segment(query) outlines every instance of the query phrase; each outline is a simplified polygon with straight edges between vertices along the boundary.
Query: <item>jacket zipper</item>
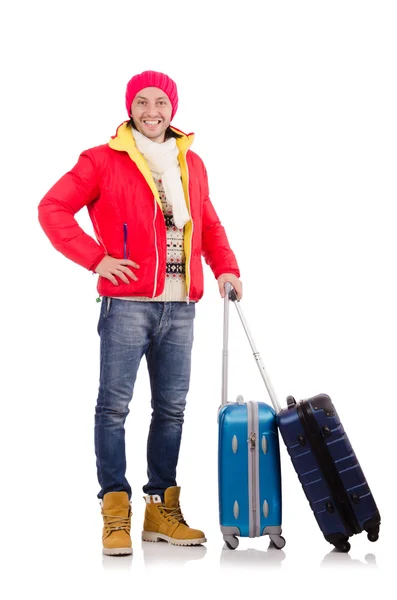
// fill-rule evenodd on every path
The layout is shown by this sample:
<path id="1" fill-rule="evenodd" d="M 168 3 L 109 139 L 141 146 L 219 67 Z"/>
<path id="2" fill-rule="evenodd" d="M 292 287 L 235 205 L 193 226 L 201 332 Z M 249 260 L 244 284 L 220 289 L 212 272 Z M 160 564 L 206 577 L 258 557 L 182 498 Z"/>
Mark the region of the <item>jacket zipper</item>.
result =
<path id="1" fill-rule="evenodd" d="M 155 207 L 153 223 L 155 241 L 156 259 L 155 275 L 154 284 L 153 295 L 152 297 L 154 298 L 156 294 L 157 285 L 158 271 L 159 261 L 158 252 L 157 239 L 157 235 L 155 223 L 157 214 L 157 201 L 155 196 L 153 196 L 154 200 Z"/>
<path id="2" fill-rule="evenodd" d="M 258 515 L 258 468 L 257 463 L 258 449 L 257 445 L 258 433 L 258 420 L 257 403 L 250 401 L 247 403 L 248 421 L 248 462 L 249 484 L 249 537 L 255 537 L 259 536 Z"/>
<path id="3" fill-rule="evenodd" d="M 191 206 L 189 190 L 189 170 L 186 158 L 186 152 L 184 156 L 185 158 L 187 177 L 187 192 L 188 202 L 189 206 L 188 207 L 190 218 L 192 230 L 191 229 L 190 243 L 190 247 L 188 263 L 189 281 L 189 286 L 187 289 L 186 302 L 189 306 L 190 299 L 189 297 L 191 281 L 191 274 L 190 267 L 192 248 L 192 242 L 194 227 L 191 211 Z"/>
<path id="4" fill-rule="evenodd" d="M 310 406 L 307 402 L 300 402 L 297 406 L 297 411 L 304 430 L 311 444 L 311 448 L 330 491 L 331 496 L 342 521 L 349 536 L 355 533 L 360 533 L 361 529 L 352 509 L 343 484 L 323 436 Z"/>
<path id="5" fill-rule="evenodd" d="M 124 234 L 124 259 L 128 259 L 129 258 L 128 241 L 128 228 L 126 223 L 123 224 Z"/>

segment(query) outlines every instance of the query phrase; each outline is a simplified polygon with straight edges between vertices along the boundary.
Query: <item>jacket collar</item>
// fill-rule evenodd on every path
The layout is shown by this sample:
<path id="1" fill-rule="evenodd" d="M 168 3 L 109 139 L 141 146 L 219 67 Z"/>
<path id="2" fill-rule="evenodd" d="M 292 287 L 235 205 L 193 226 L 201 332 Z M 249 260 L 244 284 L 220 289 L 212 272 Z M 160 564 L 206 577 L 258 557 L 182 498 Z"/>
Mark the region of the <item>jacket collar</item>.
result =
<path id="1" fill-rule="evenodd" d="M 115 135 L 111 137 L 109 144 L 110 148 L 120 151 L 125 151 L 129 154 L 130 158 L 140 166 L 142 157 L 136 146 L 134 138 L 132 134 L 131 128 L 127 125 L 128 121 L 125 121 L 118 127 Z M 194 140 L 194 133 L 186 134 L 171 125 L 171 129 L 183 137 L 176 139 L 176 144 L 179 150 L 180 154 L 185 155 Z"/>
<path id="2" fill-rule="evenodd" d="M 137 147 L 130 127 L 127 126 L 128 121 L 124 121 L 118 128 L 115 135 L 109 140 L 109 147 L 118 151 L 125 151 L 136 165 L 144 177 L 157 201 L 161 208 L 161 203 L 158 191 L 151 172 L 147 163 L 143 156 L 139 151 Z M 186 153 L 194 139 L 194 134 L 185 134 L 172 126 L 173 130 L 183 136 L 176 139 L 176 143 L 179 150 L 178 158 L 181 166 L 182 180 L 183 175 L 186 171 Z"/>

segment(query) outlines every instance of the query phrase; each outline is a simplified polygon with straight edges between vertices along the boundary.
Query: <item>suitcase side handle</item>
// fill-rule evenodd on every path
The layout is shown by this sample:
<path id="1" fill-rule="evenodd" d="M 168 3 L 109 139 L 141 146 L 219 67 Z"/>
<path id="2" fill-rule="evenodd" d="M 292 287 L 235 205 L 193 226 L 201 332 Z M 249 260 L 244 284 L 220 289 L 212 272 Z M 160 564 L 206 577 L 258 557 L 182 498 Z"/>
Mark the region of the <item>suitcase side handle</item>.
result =
<path id="1" fill-rule="evenodd" d="M 249 341 L 256 362 L 274 408 L 277 414 L 281 411 L 281 406 L 277 398 L 276 394 L 256 346 L 241 308 L 235 291 L 231 284 L 227 282 L 225 285 L 224 310 L 223 348 L 222 377 L 222 405 L 227 403 L 228 385 L 228 354 L 229 320 L 229 305 L 231 300 L 236 308 L 245 332 Z"/>

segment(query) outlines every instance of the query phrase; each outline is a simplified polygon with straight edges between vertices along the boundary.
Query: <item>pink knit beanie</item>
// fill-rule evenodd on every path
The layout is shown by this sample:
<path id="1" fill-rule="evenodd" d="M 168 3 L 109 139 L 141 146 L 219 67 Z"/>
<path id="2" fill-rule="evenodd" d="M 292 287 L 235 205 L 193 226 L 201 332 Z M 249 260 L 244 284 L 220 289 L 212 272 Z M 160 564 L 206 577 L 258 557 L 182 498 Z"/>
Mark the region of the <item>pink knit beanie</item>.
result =
<path id="1" fill-rule="evenodd" d="M 177 86 L 173 80 L 165 74 L 154 71 L 145 71 L 140 74 L 135 75 L 127 84 L 126 93 L 126 106 L 128 114 L 130 117 L 131 104 L 137 94 L 143 89 L 147 87 L 156 87 L 162 90 L 168 97 L 172 106 L 172 110 L 171 121 L 177 110 L 178 102 Z"/>

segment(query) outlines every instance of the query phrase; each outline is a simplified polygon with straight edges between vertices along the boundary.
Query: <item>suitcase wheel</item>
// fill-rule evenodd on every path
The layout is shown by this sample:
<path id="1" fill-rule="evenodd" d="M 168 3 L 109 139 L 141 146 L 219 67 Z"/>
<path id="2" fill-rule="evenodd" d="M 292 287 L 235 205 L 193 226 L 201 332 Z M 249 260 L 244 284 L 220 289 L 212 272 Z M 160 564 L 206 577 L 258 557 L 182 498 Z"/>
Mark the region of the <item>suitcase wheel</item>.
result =
<path id="1" fill-rule="evenodd" d="M 232 535 L 225 535 L 224 538 L 225 543 L 227 547 L 229 550 L 233 550 L 237 548 L 239 544 L 239 541 L 237 537 Z"/>
<path id="2" fill-rule="evenodd" d="M 369 541 L 374 542 L 378 540 L 379 536 L 377 531 L 370 531 L 369 533 L 368 531 L 367 537 Z"/>
<path id="3" fill-rule="evenodd" d="M 286 542 L 285 538 L 281 536 L 277 535 L 272 535 L 271 538 L 271 543 L 274 547 L 278 549 L 282 549 L 285 546 Z"/>
<path id="4" fill-rule="evenodd" d="M 345 553 L 349 552 L 349 551 L 351 547 L 349 542 L 347 541 L 341 541 L 343 542 L 335 543 L 335 548 L 340 551 Z"/>

